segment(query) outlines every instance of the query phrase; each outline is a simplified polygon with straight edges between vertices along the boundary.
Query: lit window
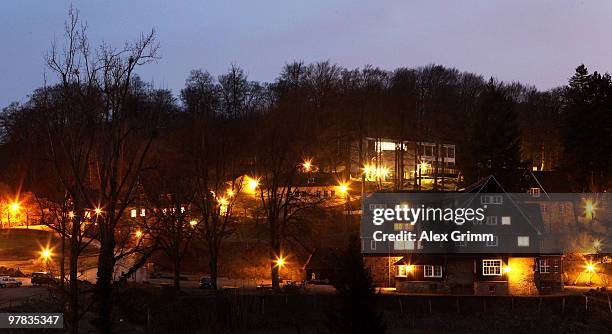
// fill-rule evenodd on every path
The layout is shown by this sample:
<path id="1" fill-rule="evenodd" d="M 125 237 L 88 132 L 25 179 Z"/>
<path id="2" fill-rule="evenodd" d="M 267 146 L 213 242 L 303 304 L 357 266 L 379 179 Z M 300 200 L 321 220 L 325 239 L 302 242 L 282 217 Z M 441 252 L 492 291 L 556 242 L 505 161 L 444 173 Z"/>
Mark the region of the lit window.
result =
<path id="1" fill-rule="evenodd" d="M 511 217 L 509 216 L 502 216 L 502 219 L 501 224 L 504 225 L 511 225 Z"/>
<path id="2" fill-rule="evenodd" d="M 547 259 L 540 259 L 539 262 L 540 273 L 545 274 L 546 274 L 550 273 L 550 267 L 549 260 Z"/>
<path id="3" fill-rule="evenodd" d="M 496 259 L 490 259 L 488 260 L 483 260 L 482 263 L 482 274 L 485 276 L 501 276 L 502 262 L 502 260 Z"/>
<path id="4" fill-rule="evenodd" d="M 140 215 L 141 217 L 145 217 L 146 214 L 146 210 L 145 209 L 141 209 Z"/>
<path id="5" fill-rule="evenodd" d="M 519 247 L 529 247 L 529 236 L 518 236 L 517 241 L 518 248 Z"/>
<path id="6" fill-rule="evenodd" d="M 498 236 L 493 236 L 493 240 L 487 240 L 486 242 L 486 246 L 489 247 L 497 247 L 498 245 Z"/>
<path id="7" fill-rule="evenodd" d="M 414 250 L 415 248 L 415 242 L 413 241 L 394 241 L 394 249 L 397 250 Z"/>
<path id="8" fill-rule="evenodd" d="M 406 265 L 400 265 L 398 266 L 397 267 L 397 272 L 396 277 L 407 277 L 408 272 L 410 271 L 408 267 L 412 268 L 412 266 Z"/>
<path id="9" fill-rule="evenodd" d="M 425 265 L 424 268 L 424 277 L 428 277 L 441 278 L 442 276 L 442 266 L 440 265 Z"/>
<path id="10" fill-rule="evenodd" d="M 134 218 L 137 216 L 137 210 L 135 209 L 131 209 L 131 217 Z"/>
<path id="11" fill-rule="evenodd" d="M 534 187 L 529 189 L 528 192 L 531 196 L 536 198 L 540 197 L 540 188 Z"/>

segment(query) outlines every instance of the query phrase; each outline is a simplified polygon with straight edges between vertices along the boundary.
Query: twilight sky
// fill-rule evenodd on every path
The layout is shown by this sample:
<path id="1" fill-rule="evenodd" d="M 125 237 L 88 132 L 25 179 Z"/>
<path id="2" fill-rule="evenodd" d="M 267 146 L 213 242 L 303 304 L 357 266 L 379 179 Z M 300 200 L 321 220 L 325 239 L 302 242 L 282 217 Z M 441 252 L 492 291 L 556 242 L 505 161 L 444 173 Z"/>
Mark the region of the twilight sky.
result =
<path id="1" fill-rule="evenodd" d="M 8 0 L 0 2 L 0 109 L 12 101 L 24 101 L 32 90 L 42 85 L 45 71 L 51 82 L 51 75 L 45 67 L 43 56 L 53 37 L 61 40 L 63 25 L 70 3 L 80 10 L 81 18 L 88 22 L 92 46 L 105 41 L 117 46 L 154 27 L 158 33 L 162 59 L 141 69 L 139 73 L 144 80 L 178 93 L 191 69 L 202 68 L 216 75 L 223 73 L 232 62 L 244 68 L 253 80 L 272 81 L 285 63 L 294 60 L 309 62 L 328 59 L 350 69 L 368 64 L 388 69 L 404 66 L 411 67 L 435 63 L 498 78 L 505 81 L 519 81 L 545 89 L 564 84 L 579 63 L 585 63 L 591 70 L 612 71 L 612 0 L 559 0 L 537 1 L 515 0 L 437 1 L 433 0 L 363 1 L 334 0 L 282 1 L 255 0 L 187 1 L 152 0 L 109 1 Z"/>

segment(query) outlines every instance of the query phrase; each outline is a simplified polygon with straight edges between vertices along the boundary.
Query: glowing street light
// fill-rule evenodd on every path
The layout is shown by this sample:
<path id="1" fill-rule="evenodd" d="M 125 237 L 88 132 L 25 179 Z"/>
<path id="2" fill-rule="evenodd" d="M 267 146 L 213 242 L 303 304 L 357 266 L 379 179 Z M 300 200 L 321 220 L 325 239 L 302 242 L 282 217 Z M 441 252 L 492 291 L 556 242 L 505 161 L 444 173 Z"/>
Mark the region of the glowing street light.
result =
<path id="1" fill-rule="evenodd" d="M 143 233 L 141 230 L 137 230 L 135 233 L 136 238 L 138 239 L 142 238 L 143 234 Z"/>
<path id="2" fill-rule="evenodd" d="M 408 272 L 412 272 L 414 270 L 414 266 L 412 265 L 406 265 L 406 271 Z"/>
<path id="3" fill-rule="evenodd" d="M 245 176 L 246 188 L 247 192 L 252 193 L 250 194 L 255 194 L 257 189 L 259 186 L 259 180 L 254 178 L 248 177 L 250 176 Z"/>
<path id="4" fill-rule="evenodd" d="M 16 212 L 20 209 L 20 204 L 17 202 L 13 202 L 10 206 L 10 208 L 11 212 L 15 213 Z"/>
<path id="5" fill-rule="evenodd" d="M 419 173 L 426 174 L 428 169 L 430 166 L 430 164 L 424 161 L 422 161 L 422 162 L 418 164 L 419 169 Z"/>
<path id="6" fill-rule="evenodd" d="M 305 172 L 310 172 L 312 169 L 312 159 L 307 159 L 302 163 L 302 167 Z"/>
<path id="7" fill-rule="evenodd" d="M 230 188 L 228 189 L 227 190 L 227 196 L 232 197 L 235 195 L 234 191 Z"/>
<path id="8" fill-rule="evenodd" d="M 75 217 L 75 215 L 73 211 L 70 211 L 68 214 L 69 218 L 71 218 L 71 219 Z"/>
<path id="9" fill-rule="evenodd" d="M 194 227 L 199 223 L 195 220 L 191 220 L 189 223 L 191 227 Z"/>
<path id="10" fill-rule="evenodd" d="M 286 259 L 281 256 L 280 257 L 276 257 L 278 258 L 274 261 L 276 266 L 280 268 L 282 268 L 286 263 Z"/>
<path id="11" fill-rule="evenodd" d="M 586 270 L 591 273 L 595 271 L 595 265 L 591 263 L 588 263 L 586 267 Z"/>
<path id="12" fill-rule="evenodd" d="M 337 188 L 338 188 L 339 193 L 342 195 L 347 195 L 349 190 L 349 184 L 346 182 L 340 182 Z"/>
<path id="13" fill-rule="evenodd" d="M 40 251 L 40 256 L 43 260 L 47 261 L 52 257 L 52 253 L 50 249 L 49 248 L 45 248 Z"/>
<path id="14" fill-rule="evenodd" d="M 102 209 L 100 207 L 96 207 L 94 210 L 94 212 L 96 215 L 100 215 L 102 213 Z"/>
<path id="15" fill-rule="evenodd" d="M 591 200 L 586 200 L 585 203 L 584 207 L 585 213 L 585 217 L 590 220 L 592 220 L 594 216 L 597 209 L 597 204 L 595 203 Z"/>
<path id="16" fill-rule="evenodd" d="M 596 252 L 602 251 L 601 250 L 602 245 L 601 240 L 600 240 L 597 239 L 593 241 L 593 248 L 595 249 L 595 253 Z"/>

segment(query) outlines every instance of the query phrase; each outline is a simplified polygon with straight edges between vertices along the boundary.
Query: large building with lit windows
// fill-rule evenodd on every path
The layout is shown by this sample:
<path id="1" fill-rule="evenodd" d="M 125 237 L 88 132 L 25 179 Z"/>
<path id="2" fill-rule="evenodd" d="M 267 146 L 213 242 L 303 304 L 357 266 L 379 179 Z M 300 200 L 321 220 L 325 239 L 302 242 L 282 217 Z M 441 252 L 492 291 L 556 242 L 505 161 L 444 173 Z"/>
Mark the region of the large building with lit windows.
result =
<path id="1" fill-rule="evenodd" d="M 456 167 L 456 148 L 454 144 L 403 140 L 405 141 L 381 138 L 368 138 L 351 143 L 351 163 L 350 172 L 352 177 L 360 178 L 363 173 L 367 182 L 375 182 L 381 185 L 393 186 L 397 189 L 432 189 L 436 187 L 440 189 L 455 190 L 460 173 Z"/>

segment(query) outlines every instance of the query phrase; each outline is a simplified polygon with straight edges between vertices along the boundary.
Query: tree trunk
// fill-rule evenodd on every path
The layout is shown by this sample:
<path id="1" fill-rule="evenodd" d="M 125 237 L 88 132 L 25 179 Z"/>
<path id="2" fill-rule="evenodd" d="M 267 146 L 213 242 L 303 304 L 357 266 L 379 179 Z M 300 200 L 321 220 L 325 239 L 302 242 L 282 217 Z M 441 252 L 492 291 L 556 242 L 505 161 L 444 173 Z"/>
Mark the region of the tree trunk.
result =
<path id="1" fill-rule="evenodd" d="M 276 228 L 271 228 L 271 249 L 270 258 L 272 286 L 275 290 L 276 289 L 280 288 L 280 276 L 279 267 L 276 262 L 277 258 L 281 255 L 281 247 L 279 237 Z"/>
<path id="2" fill-rule="evenodd" d="M 65 223 L 62 228 L 61 241 L 61 250 L 60 265 L 59 263 L 60 269 L 60 287 L 63 289 L 65 286 L 65 256 L 66 238 L 66 234 Z"/>
<path id="3" fill-rule="evenodd" d="M 78 333 L 79 311 L 79 298 L 78 275 L 78 266 L 79 248 L 80 246 L 78 238 L 80 231 L 80 219 L 75 219 L 72 224 L 70 244 L 70 252 L 69 265 L 70 269 L 69 286 L 69 318 L 68 320 L 71 334 Z"/>
<path id="4" fill-rule="evenodd" d="M 214 246 L 211 244 L 209 252 L 210 257 L 209 262 L 209 267 L 211 282 L 212 288 L 216 290 L 218 286 L 217 284 L 218 274 L 218 253 Z"/>
<path id="5" fill-rule="evenodd" d="M 115 243 L 113 231 L 106 226 L 107 222 L 103 222 L 98 224 L 101 226 L 101 245 L 98 263 L 98 268 L 96 288 L 99 306 L 99 315 L 98 324 L 103 333 L 112 333 L 112 310 L 113 312 L 112 284 L 114 268 L 114 253 Z"/>
<path id="6" fill-rule="evenodd" d="M 173 270 L 174 268 L 173 274 L 174 286 L 176 290 L 180 290 L 180 280 L 181 270 L 180 265 L 181 267 L 181 262 L 179 254 L 180 250 L 177 248 L 181 248 L 179 244 L 177 247 L 176 253 L 174 257 Z"/>

